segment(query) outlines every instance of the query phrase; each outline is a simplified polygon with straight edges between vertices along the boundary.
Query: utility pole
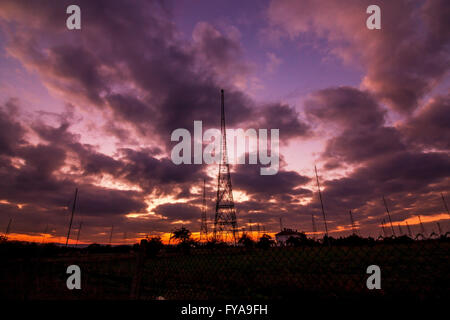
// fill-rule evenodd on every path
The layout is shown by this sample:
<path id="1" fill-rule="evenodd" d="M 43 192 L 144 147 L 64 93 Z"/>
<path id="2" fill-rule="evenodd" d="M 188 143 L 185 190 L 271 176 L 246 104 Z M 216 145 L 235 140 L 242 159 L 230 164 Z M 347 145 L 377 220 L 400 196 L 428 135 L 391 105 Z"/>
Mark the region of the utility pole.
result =
<path id="1" fill-rule="evenodd" d="M 326 217 L 324 209 L 322 197 L 320 187 L 317 171 L 316 165 L 314 166 L 315 170 L 316 180 L 318 189 L 319 197 L 321 205 L 321 208 L 323 216 L 325 228 L 325 234 L 328 238 L 328 230 Z"/>
<path id="2" fill-rule="evenodd" d="M 387 212 L 390 224 L 393 236 L 395 237 L 396 236 L 393 226 L 389 210 L 385 199 L 384 195 L 382 196 L 383 200 L 386 210 L 386 212 Z"/>
<path id="3" fill-rule="evenodd" d="M 76 188 L 75 193 L 74 200 L 72 208 L 71 217 L 70 221 L 69 226 L 68 232 L 66 240 L 66 247 L 68 246 L 68 242 L 70 237 L 70 235 L 73 219 L 74 214 L 76 206 L 77 196 L 78 192 L 78 188 Z"/>

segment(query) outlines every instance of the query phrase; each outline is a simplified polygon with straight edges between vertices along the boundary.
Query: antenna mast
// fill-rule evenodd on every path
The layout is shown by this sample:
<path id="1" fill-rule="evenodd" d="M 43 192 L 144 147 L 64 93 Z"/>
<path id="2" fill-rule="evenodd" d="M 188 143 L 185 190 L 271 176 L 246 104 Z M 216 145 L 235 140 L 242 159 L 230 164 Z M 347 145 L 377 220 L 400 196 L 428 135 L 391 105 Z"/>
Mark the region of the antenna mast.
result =
<path id="1" fill-rule="evenodd" d="M 412 233 L 409 225 L 407 221 L 405 221 L 406 223 L 407 228 L 409 236 L 412 238 Z"/>
<path id="2" fill-rule="evenodd" d="M 76 188 L 75 193 L 74 200 L 72 208 L 71 217 L 69 225 L 68 233 L 67 235 L 66 242 L 65 246 L 67 247 L 68 246 L 68 242 L 70 237 L 70 235 L 73 219 L 74 214 L 76 206 L 77 196 L 78 192 L 78 188 Z"/>
<path id="3" fill-rule="evenodd" d="M 321 208 L 323 216 L 325 228 L 325 234 L 328 238 L 328 230 L 326 217 L 323 204 L 322 198 L 319 181 L 317 171 L 316 165 L 314 166 L 315 170 L 316 180 L 318 189 L 319 197 L 321 205 Z"/>
<path id="4" fill-rule="evenodd" d="M 384 195 L 382 196 L 383 200 L 386 210 L 386 212 L 387 212 L 390 224 L 393 236 L 395 237 L 396 236 L 395 231 L 393 227 L 393 226 L 389 210 L 385 199 Z"/>
<path id="5" fill-rule="evenodd" d="M 421 219 L 420 215 L 418 215 L 419 220 L 421 228 L 421 230 L 424 236 L 426 235 L 426 231 L 422 222 Z"/>
<path id="6" fill-rule="evenodd" d="M 236 233 L 237 229 L 236 212 L 233 197 L 230 170 L 228 160 L 225 118 L 224 103 L 224 90 L 221 90 L 221 160 L 219 164 L 218 183 L 214 227 L 214 239 L 218 240 L 218 235 L 223 241 L 227 241 L 228 235 L 231 232 L 234 243 L 236 244 Z"/>

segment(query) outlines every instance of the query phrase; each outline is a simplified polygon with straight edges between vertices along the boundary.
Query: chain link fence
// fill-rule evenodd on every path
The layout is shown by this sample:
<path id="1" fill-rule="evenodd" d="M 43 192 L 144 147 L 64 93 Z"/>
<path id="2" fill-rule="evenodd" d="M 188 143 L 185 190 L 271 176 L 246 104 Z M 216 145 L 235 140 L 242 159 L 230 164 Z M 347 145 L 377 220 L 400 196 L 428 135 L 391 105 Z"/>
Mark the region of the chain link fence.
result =
<path id="1" fill-rule="evenodd" d="M 18 299 L 119 299 L 163 300 L 282 299 L 318 298 L 325 299 L 358 299 L 362 297 L 374 297 L 384 299 L 409 298 L 416 299 L 448 299 L 450 295 L 450 241 L 448 234 L 439 238 L 416 240 L 405 238 L 382 238 L 360 244 L 311 243 L 307 245 L 258 247 L 254 246 L 199 246 L 193 247 L 189 245 L 165 246 L 159 251 L 150 249 L 146 240 L 129 252 L 103 253 L 89 253 L 82 250 L 74 250 L 55 255 L 49 255 L 42 251 L 33 257 L 13 257 L 1 260 L 0 293 L 3 298 Z M 71 263 L 80 266 L 82 274 L 82 290 L 68 290 L 65 283 L 67 278 L 66 269 Z M 369 290 L 365 284 L 370 275 L 366 272 L 369 265 L 378 265 L 381 270 L 381 290 Z"/>

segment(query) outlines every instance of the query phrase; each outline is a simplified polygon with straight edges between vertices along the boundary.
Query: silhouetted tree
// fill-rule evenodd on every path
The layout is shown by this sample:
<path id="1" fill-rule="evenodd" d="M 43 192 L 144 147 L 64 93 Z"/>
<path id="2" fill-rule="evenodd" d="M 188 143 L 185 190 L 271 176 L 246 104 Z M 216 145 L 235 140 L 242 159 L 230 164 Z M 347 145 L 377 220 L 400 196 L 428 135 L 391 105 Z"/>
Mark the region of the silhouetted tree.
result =
<path id="1" fill-rule="evenodd" d="M 172 234 L 171 239 L 174 239 L 178 241 L 179 242 L 183 243 L 187 242 L 190 238 L 191 236 L 191 232 L 187 229 L 184 227 L 180 227 L 182 228 L 176 229 L 174 230 Z"/>
<path id="2" fill-rule="evenodd" d="M 148 239 L 147 238 L 146 251 L 147 256 L 152 257 L 156 256 L 162 248 L 163 246 L 163 244 L 160 237 L 152 237 Z"/>
<path id="3" fill-rule="evenodd" d="M 248 235 L 244 233 L 238 241 L 238 243 L 242 245 L 247 248 L 251 248 L 252 247 L 256 244 L 255 243 Z"/>
<path id="4" fill-rule="evenodd" d="M 261 248 L 266 249 L 273 245 L 274 243 L 274 241 L 270 235 L 264 234 L 263 235 L 259 240 L 257 244 L 258 247 Z"/>

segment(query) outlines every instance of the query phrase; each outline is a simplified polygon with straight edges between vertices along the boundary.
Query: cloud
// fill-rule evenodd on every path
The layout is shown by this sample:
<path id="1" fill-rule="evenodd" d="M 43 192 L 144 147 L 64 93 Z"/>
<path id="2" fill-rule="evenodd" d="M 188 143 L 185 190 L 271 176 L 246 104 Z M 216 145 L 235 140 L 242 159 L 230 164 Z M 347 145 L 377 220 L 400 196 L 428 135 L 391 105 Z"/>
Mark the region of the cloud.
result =
<path id="1" fill-rule="evenodd" d="M 436 148 L 439 150 L 449 150 L 450 148 L 450 95 L 443 96 L 437 96 L 430 100 L 428 104 L 423 107 L 415 116 L 409 119 L 400 126 L 400 130 L 406 137 L 410 143 L 415 145 L 420 148 Z"/>
<path id="2" fill-rule="evenodd" d="M 442 77 L 448 73 L 449 59 L 448 53 L 450 37 L 448 30 L 448 17 L 450 6 L 447 1 L 380 1 L 376 4 L 381 7 L 382 30 L 369 30 L 364 26 L 367 18 L 366 9 L 372 2 L 358 0 L 341 2 L 329 1 L 308 1 L 282 0 L 271 2 L 268 11 L 268 17 L 272 28 L 282 30 L 293 39 L 305 33 L 309 32 L 326 39 L 331 46 L 331 53 L 338 56 L 347 63 L 359 61 L 365 69 L 364 86 L 394 109 L 407 114 L 417 108 L 421 99 L 431 90 Z"/>

